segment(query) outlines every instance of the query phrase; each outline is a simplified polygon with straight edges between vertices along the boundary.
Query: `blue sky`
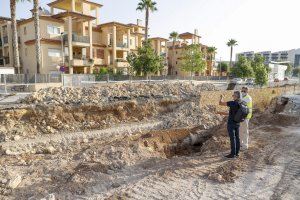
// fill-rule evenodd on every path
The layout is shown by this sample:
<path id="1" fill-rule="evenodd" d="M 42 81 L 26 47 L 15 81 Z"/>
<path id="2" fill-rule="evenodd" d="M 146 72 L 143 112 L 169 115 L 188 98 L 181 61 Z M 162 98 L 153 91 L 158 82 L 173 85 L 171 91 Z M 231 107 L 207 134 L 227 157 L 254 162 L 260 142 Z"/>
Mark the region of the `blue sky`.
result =
<path id="1" fill-rule="evenodd" d="M 181 32 L 192 32 L 197 28 L 202 37 L 201 43 L 217 47 L 218 51 L 217 58 L 224 60 L 229 60 L 229 48 L 225 45 L 228 39 L 233 38 L 238 41 L 239 46 L 235 48 L 235 52 L 246 51 L 250 50 L 259 51 L 271 50 L 272 51 L 292 49 L 300 47 L 300 39 L 299 16 L 300 0 L 197 0 L 156 0 L 159 11 L 150 15 L 150 31 L 151 37 L 159 36 L 164 37 L 168 37 L 169 33 L 173 31 Z M 144 14 L 136 11 L 136 7 L 138 0 L 92 0 L 104 5 L 100 11 L 100 22 L 118 21 L 125 23 L 135 23 L 137 18 L 144 19 Z M 29 11 L 33 6 L 29 3 L 20 3 L 17 8 L 18 18 L 25 18 L 31 16 Z M 0 15 L 5 16 L 9 16 L 9 0 L 1 0 Z M 40 0 L 41 6 L 47 8 L 46 4 L 52 0 Z"/>

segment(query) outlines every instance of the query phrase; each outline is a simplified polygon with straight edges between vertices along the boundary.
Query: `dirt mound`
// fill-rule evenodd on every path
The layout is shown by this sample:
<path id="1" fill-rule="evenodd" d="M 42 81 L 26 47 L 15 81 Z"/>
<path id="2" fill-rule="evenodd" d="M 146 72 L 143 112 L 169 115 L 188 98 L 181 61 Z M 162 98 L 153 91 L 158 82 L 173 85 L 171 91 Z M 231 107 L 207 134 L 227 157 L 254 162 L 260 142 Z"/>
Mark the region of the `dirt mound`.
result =
<path id="1" fill-rule="evenodd" d="M 217 89 L 213 84 L 204 83 L 195 85 L 187 83 L 125 83 L 123 84 L 113 84 L 105 85 L 97 87 L 85 88 L 65 88 L 67 87 L 41 89 L 40 91 L 36 92 L 22 100 L 21 99 L 21 103 L 31 104 L 33 103 L 38 104 L 36 103 L 57 104 L 73 104 L 77 105 L 86 104 L 102 104 L 107 102 L 123 100 L 142 99 L 157 99 L 169 97 L 186 98 L 194 97 L 199 95 L 201 91 L 212 91 Z"/>

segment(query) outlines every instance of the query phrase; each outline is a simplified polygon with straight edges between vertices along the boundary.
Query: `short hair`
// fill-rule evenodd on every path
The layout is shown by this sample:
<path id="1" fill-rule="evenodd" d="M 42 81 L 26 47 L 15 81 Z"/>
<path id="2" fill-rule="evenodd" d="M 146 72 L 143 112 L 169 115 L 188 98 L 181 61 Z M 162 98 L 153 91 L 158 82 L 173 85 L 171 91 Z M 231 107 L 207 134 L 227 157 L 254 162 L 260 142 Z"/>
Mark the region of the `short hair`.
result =
<path id="1" fill-rule="evenodd" d="M 244 89 L 248 91 L 249 90 L 247 86 L 243 86 L 242 89 Z"/>
<path id="2" fill-rule="evenodd" d="M 239 99 L 241 99 L 241 92 L 239 91 L 234 91 L 234 95 Z"/>

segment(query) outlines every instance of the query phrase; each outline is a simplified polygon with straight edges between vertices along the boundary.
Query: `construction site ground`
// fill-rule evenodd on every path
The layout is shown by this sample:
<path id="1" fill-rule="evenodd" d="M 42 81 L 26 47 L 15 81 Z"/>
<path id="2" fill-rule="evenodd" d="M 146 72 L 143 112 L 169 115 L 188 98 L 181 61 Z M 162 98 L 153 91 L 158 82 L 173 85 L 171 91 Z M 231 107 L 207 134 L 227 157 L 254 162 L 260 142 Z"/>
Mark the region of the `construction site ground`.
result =
<path id="1" fill-rule="evenodd" d="M 226 119 L 216 115 L 216 110 L 210 107 L 205 109 L 201 108 L 201 115 L 198 107 L 185 98 L 162 100 L 155 100 L 156 104 L 149 100 L 136 103 L 126 101 L 117 103 L 117 109 L 98 107 L 82 105 L 78 108 L 62 107 L 55 108 L 45 104 L 38 104 L 33 107 L 32 103 L 1 107 L 1 120 L 6 122 L 1 126 L 10 127 L 20 127 L 27 134 L 2 128 L 0 167 L 0 199 L 45 199 L 49 200 L 63 199 L 181 199 L 300 199 L 300 95 L 294 95 L 275 98 L 265 111 L 256 113 L 250 124 L 250 148 L 246 151 L 242 151 L 238 159 L 227 159 L 223 156 L 229 153 L 229 140 L 226 128 Z M 106 121 L 99 124 L 81 126 L 83 117 L 78 114 L 80 110 L 89 121 Z M 54 119 L 68 117 L 75 120 L 69 124 L 62 125 Z M 200 122 L 187 118 L 198 112 Z M 182 120 L 187 119 L 186 125 L 176 122 L 176 115 Z M 196 112 L 186 113 L 182 110 L 190 108 Z M 109 119 L 105 118 L 100 118 L 103 114 L 104 110 Z M 129 109 L 125 113 L 124 108 Z M 39 122 L 38 117 L 43 118 Z M 151 114 L 149 110 L 155 113 Z"/>

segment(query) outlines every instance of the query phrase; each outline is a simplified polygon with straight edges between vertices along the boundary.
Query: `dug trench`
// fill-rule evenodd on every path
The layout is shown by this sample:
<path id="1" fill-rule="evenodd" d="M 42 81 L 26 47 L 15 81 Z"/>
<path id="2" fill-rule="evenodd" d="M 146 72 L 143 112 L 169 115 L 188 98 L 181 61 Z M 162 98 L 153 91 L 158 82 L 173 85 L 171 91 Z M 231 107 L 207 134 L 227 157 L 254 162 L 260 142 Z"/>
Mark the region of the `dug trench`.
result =
<path id="1" fill-rule="evenodd" d="M 267 132 L 273 136 L 272 142 L 265 136 L 258 134 L 253 135 L 253 144 L 248 152 L 243 153 L 238 160 L 227 161 L 222 158 L 222 154 L 226 153 L 229 149 L 229 143 L 226 129 L 225 120 L 217 125 L 208 128 L 203 125 L 193 128 L 165 128 L 164 130 L 144 131 L 140 133 L 127 135 L 109 140 L 93 139 L 78 141 L 60 150 L 52 149 L 35 154 L 27 153 L 13 156 L 5 155 L 1 156 L 1 196 L 7 199 L 33 199 L 48 198 L 51 193 L 58 199 L 78 199 L 82 197 L 93 197 L 103 199 L 130 198 L 132 195 L 128 190 L 148 177 L 155 175 L 160 177 L 171 176 L 175 169 L 185 169 L 190 170 L 200 163 L 206 163 L 207 167 L 203 172 L 191 171 L 193 173 L 199 173 L 199 177 L 222 183 L 232 182 L 239 176 L 240 172 L 247 170 L 262 160 L 266 165 L 272 165 L 274 158 L 265 156 L 261 150 L 276 140 L 280 140 L 282 136 L 276 133 L 280 128 L 277 123 L 281 121 L 283 126 L 299 122 L 299 117 L 282 114 L 288 104 L 286 100 L 274 99 L 268 109 L 262 113 L 256 113 L 251 125 L 252 132 Z M 4 179 L 13 178 L 17 174 L 23 178 L 18 188 L 8 188 Z M 161 104 L 165 108 L 158 113 L 167 113 L 176 108 L 181 102 L 165 101 Z M 135 111 L 140 114 L 133 116 L 137 118 L 146 116 L 139 110 Z M 113 113 L 120 117 L 118 109 L 112 109 L 109 113 Z M 85 108 L 85 112 L 92 112 L 97 110 L 92 106 L 90 110 Z M 127 107 L 134 108 L 133 104 L 127 104 Z M 65 111 L 59 113 L 69 113 Z"/>

